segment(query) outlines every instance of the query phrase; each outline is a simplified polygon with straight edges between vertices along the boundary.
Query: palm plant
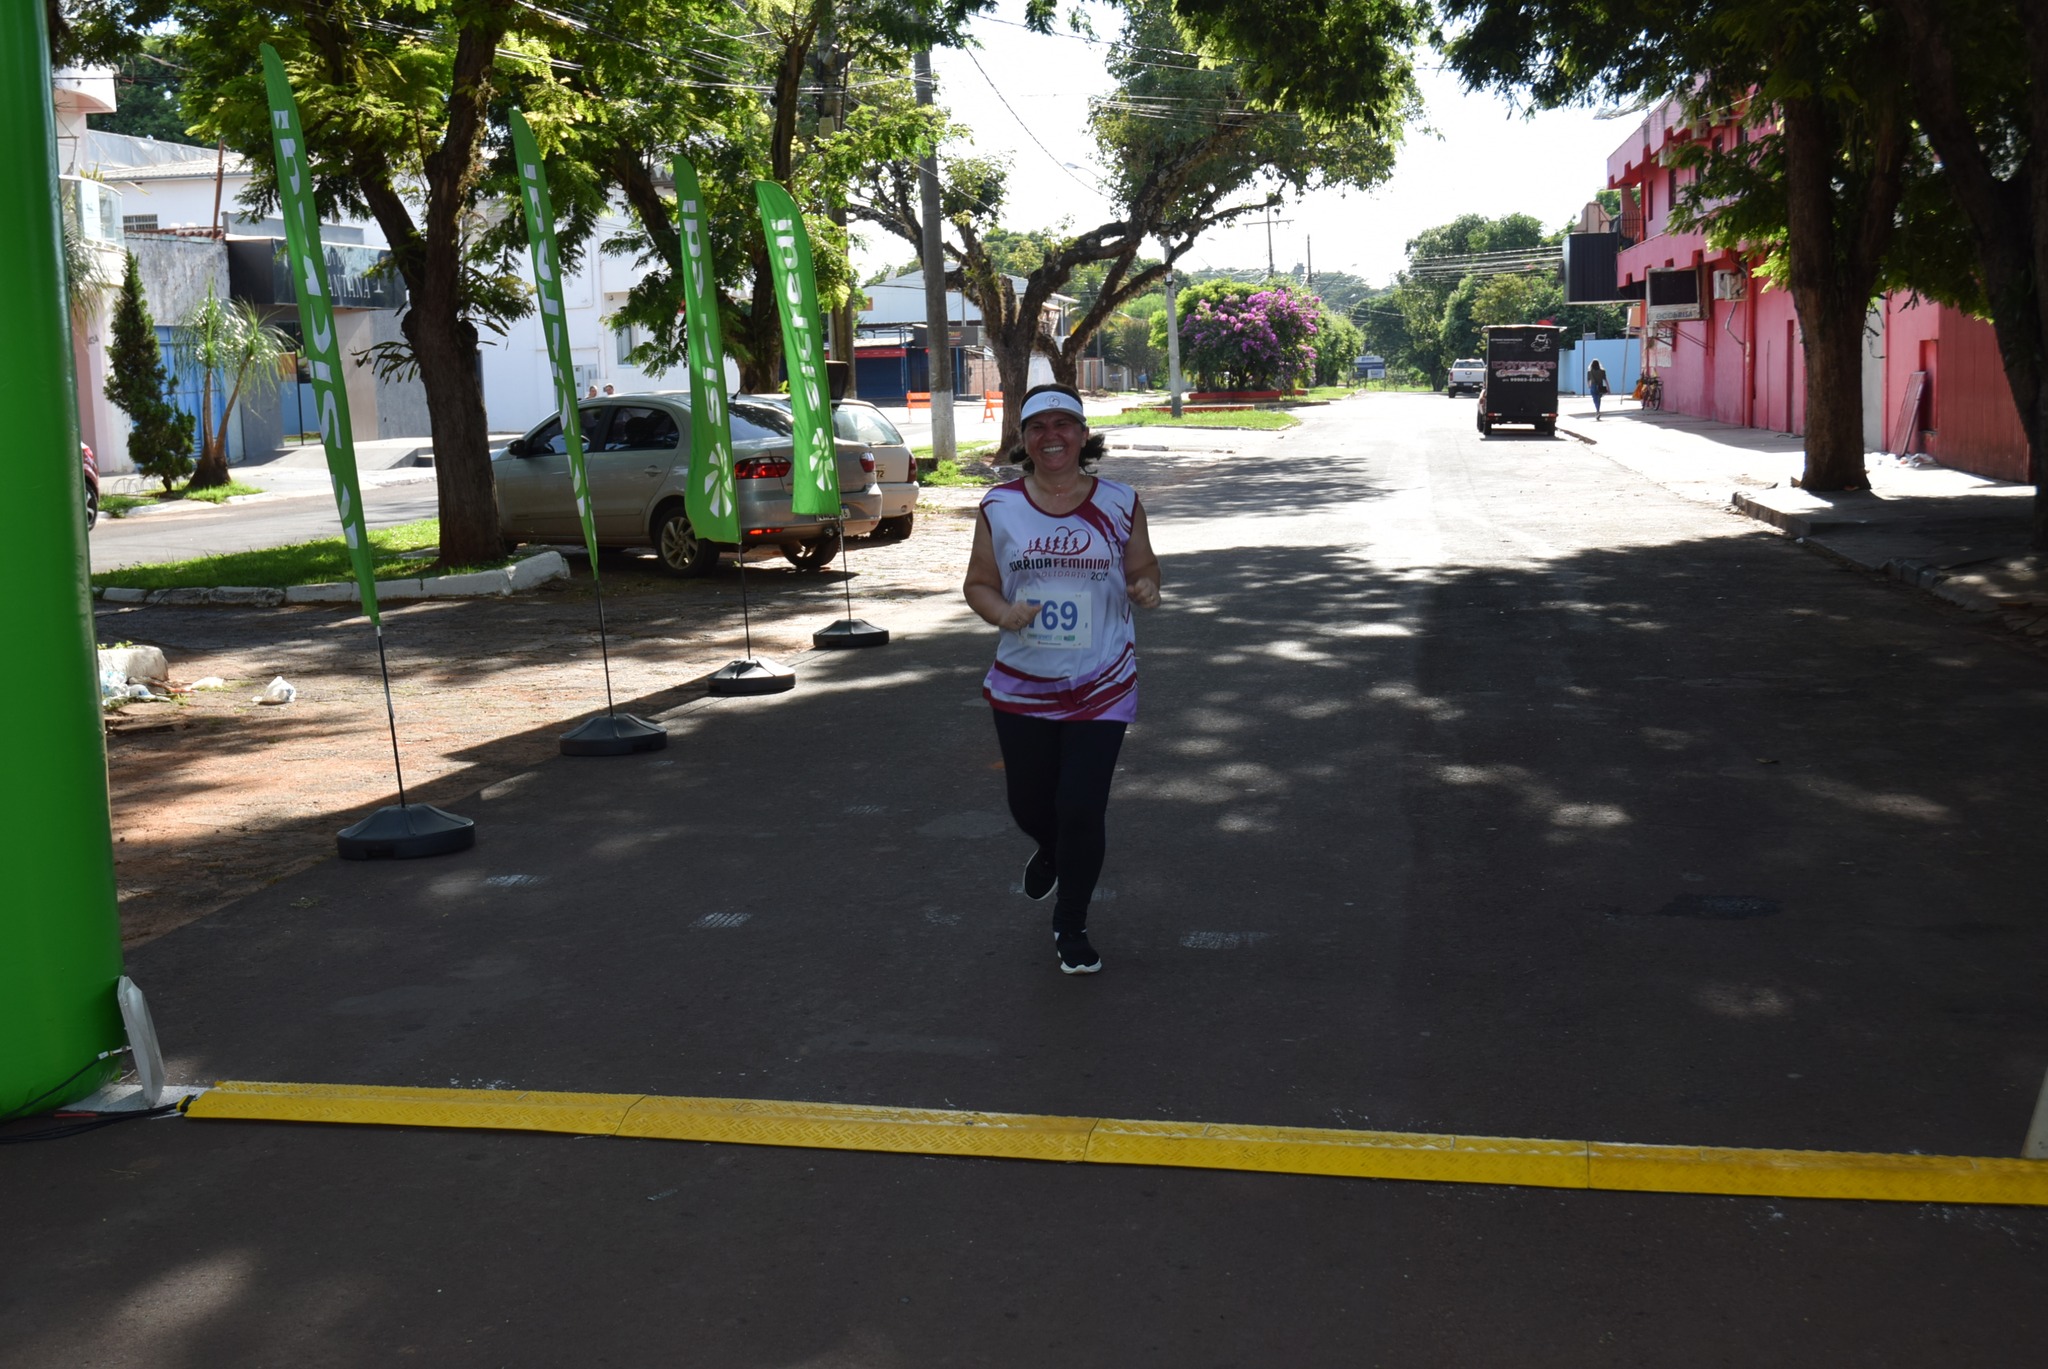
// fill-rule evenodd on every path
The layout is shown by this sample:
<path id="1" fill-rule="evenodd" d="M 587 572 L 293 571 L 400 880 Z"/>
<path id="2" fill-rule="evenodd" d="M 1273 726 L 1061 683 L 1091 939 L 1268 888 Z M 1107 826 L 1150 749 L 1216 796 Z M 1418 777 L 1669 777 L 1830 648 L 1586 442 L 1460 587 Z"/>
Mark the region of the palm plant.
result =
<path id="1" fill-rule="evenodd" d="M 95 247 L 72 225 L 71 216 L 67 214 L 60 225 L 68 308 L 74 328 L 79 331 L 86 330 L 103 294 L 116 284 L 109 276 Z"/>
<path id="2" fill-rule="evenodd" d="M 204 372 L 200 412 L 201 454 L 187 488 L 200 489 L 229 484 L 227 457 L 227 424 L 245 389 L 253 393 L 273 392 L 281 381 L 292 350 L 292 340 L 277 328 L 264 322 L 257 310 L 245 300 L 221 300 L 210 283 L 206 296 L 183 321 L 179 349 Z M 223 385 L 227 397 L 217 420 L 214 416 L 215 384 Z"/>

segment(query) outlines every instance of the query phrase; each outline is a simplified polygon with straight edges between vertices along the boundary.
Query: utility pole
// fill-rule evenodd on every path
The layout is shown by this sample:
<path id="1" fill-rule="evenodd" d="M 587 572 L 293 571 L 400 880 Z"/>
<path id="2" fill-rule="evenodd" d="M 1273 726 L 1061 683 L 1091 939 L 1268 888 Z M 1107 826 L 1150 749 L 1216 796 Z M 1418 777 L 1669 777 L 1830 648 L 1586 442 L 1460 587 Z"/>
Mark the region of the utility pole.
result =
<path id="1" fill-rule="evenodd" d="M 1312 235 L 1305 235 L 1305 286 L 1308 290 L 1313 291 L 1313 274 Z"/>
<path id="2" fill-rule="evenodd" d="M 921 250 L 926 302 L 928 381 L 931 399 L 932 456 L 940 462 L 958 459 L 954 420 L 953 368 L 946 308 L 945 267 L 940 217 L 940 197 L 936 148 L 920 160 Z M 920 108 L 932 105 L 935 96 L 929 47 L 914 53 L 915 99 Z"/>
<path id="3" fill-rule="evenodd" d="M 821 34 L 816 65 L 820 79 L 818 137 L 834 135 L 843 126 L 846 61 L 836 49 L 836 25 L 828 12 Z M 855 308 L 850 294 L 847 301 L 831 312 L 828 333 L 831 358 L 846 365 L 845 398 L 858 398 L 855 340 Z M 844 233 L 847 217 L 843 195 L 834 194 L 830 196 L 828 212 L 831 221 Z"/>
<path id="4" fill-rule="evenodd" d="M 1264 209 L 1268 251 L 1268 270 L 1267 277 L 1269 281 L 1277 274 L 1274 250 L 1273 229 L 1276 223 L 1283 226 L 1291 224 L 1293 220 L 1275 220 L 1272 215 L 1273 206 L 1269 204 Z"/>
<path id="5" fill-rule="evenodd" d="M 1165 281 L 1170 396 L 1169 403 L 1171 415 L 1177 419 L 1182 416 L 1182 382 L 1180 364 L 1180 343 L 1177 316 L 1177 285 L 1176 274 L 1170 259 Z"/>

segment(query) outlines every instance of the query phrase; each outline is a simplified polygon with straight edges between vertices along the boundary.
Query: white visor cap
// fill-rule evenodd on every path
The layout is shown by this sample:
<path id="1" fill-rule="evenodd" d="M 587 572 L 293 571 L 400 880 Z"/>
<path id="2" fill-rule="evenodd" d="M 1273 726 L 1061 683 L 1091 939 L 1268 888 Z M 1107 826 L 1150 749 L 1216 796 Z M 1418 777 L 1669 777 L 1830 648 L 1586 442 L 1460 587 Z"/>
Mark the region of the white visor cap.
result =
<path id="1" fill-rule="evenodd" d="M 1050 411 L 1063 411 L 1073 414 L 1085 424 L 1085 414 L 1082 404 L 1074 398 L 1059 391 L 1047 390 L 1029 397 L 1025 400 L 1020 417 L 1020 427 L 1039 414 Z"/>

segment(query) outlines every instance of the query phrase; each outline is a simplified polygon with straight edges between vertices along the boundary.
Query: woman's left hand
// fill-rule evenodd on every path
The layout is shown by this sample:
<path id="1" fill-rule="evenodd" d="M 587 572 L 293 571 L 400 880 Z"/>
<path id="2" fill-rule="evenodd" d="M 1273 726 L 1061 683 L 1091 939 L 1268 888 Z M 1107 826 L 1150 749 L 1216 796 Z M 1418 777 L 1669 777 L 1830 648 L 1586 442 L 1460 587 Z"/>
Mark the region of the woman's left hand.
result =
<path id="1" fill-rule="evenodd" d="M 1145 575 L 1130 580 L 1127 584 L 1127 595 L 1131 602 L 1138 607 L 1148 609 L 1156 607 L 1160 601 L 1160 590 L 1156 580 Z"/>

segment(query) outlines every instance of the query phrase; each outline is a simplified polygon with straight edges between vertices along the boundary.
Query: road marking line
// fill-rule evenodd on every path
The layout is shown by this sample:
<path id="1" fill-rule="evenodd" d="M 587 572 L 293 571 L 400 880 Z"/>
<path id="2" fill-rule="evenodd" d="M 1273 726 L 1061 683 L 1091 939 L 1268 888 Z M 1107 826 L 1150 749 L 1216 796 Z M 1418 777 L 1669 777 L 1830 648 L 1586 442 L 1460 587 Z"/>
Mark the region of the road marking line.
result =
<path id="1" fill-rule="evenodd" d="M 2048 1206 L 2048 1163 L 2041 1160 L 1819 1151 L 1765 1150 L 1088 1118 L 786 1101 L 524 1091 L 222 1081 L 189 1101 L 185 1115 L 202 1119 L 494 1129 L 795 1147 L 1597 1190 L 1942 1203 Z"/>

